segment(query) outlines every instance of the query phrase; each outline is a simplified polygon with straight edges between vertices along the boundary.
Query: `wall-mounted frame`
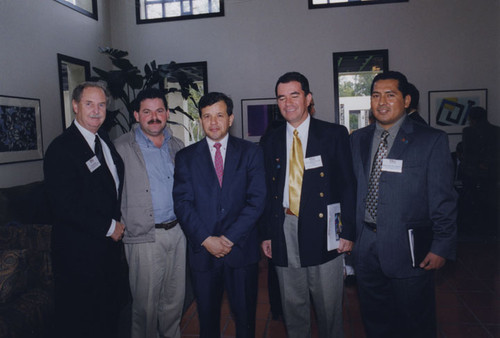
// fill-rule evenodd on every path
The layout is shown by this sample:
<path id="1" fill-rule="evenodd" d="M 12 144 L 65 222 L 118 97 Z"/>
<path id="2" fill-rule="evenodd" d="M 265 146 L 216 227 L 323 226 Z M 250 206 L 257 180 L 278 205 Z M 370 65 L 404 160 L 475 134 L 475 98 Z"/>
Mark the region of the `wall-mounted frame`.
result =
<path id="1" fill-rule="evenodd" d="M 377 74 L 388 70 L 389 58 L 387 49 L 381 50 L 374 50 L 343 52 L 333 53 L 334 85 L 334 95 L 335 121 L 340 124 L 345 126 L 350 132 L 363 127 L 369 124 L 370 108 L 370 88 L 372 80 Z"/>
<path id="2" fill-rule="evenodd" d="M 285 122 L 280 112 L 275 98 L 265 98 L 261 99 L 245 99 L 241 100 L 242 126 L 242 138 L 254 142 L 259 142 L 261 137 L 264 135 L 267 130 Z"/>
<path id="3" fill-rule="evenodd" d="M 28 161 L 39 160 L 43 159 L 42 128 L 41 124 L 40 99 L 8 96 L 0 96 L 0 163 L 7 163 Z"/>
<path id="4" fill-rule="evenodd" d="M 165 88 L 169 90 L 167 97 L 170 113 L 169 122 L 173 135 L 181 139 L 186 146 L 198 141 L 205 136 L 202 128 L 200 124 L 198 109 L 198 103 L 200 98 L 208 93 L 207 61 L 198 62 L 176 63 L 177 70 L 174 71 L 171 77 L 167 77 L 164 84 Z M 195 89 L 191 88 L 190 92 L 191 98 L 185 100 L 179 91 L 171 91 L 172 88 L 180 88 L 179 82 L 184 81 L 192 81 L 195 83 Z M 178 110 L 181 109 L 185 114 L 182 113 Z M 186 114 L 192 118 L 186 117 Z"/>
<path id="5" fill-rule="evenodd" d="M 470 109 L 475 106 L 480 106 L 487 110 L 487 89 L 473 89 L 469 90 L 439 91 L 429 91 L 428 95 L 429 113 L 429 118 L 430 126 L 441 129 L 449 134 L 461 134 L 464 127 L 468 126 L 468 114 Z"/>
<path id="6" fill-rule="evenodd" d="M 136 4 L 136 23 L 138 24 L 162 22 L 169 21 L 204 18 L 224 16 L 224 0 L 135 0 Z"/>
<path id="7" fill-rule="evenodd" d="M 90 63 L 87 61 L 61 54 L 57 53 L 57 57 L 59 80 L 63 130 L 70 126 L 73 120 L 74 116 L 71 103 L 72 99 L 72 94 L 75 87 L 82 82 L 87 81 L 90 77 Z"/>
<path id="8" fill-rule="evenodd" d="M 55 0 L 55 1 L 64 5 L 87 16 L 96 20 L 98 20 L 97 1 L 98 0 L 71 0 L 73 1 L 67 0 Z"/>
<path id="9" fill-rule="evenodd" d="M 355 6 L 362 5 L 381 4 L 394 3 L 403 2 L 407 2 L 410 0 L 308 0 L 308 5 L 309 9 L 336 7 Z"/>

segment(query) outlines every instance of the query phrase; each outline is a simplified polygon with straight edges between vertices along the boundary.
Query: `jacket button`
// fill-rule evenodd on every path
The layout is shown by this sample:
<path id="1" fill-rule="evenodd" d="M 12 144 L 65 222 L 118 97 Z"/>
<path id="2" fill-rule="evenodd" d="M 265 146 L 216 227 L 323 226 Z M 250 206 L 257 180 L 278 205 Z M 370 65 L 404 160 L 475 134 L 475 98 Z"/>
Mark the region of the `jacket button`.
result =
<path id="1" fill-rule="evenodd" d="M 276 180 L 275 177 L 272 177 L 272 181 L 275 181 Z"/>
<path id="2" fill-rule="evenodd" d="M 278 196 L 276 195 L 275 194 L 274 199 L 278 199 Z"/>
<path id="3" fill-rule="evenodd" d="M 322 192 L 320 192 L 319 196 L 322 197 L 324 197 L 324 193 Z"/>
<path id="4" fill-rule="evenodd" d="M 319 215 L 319 218 L 323 218 L 324 216 L 324 214 L 323 213 L 319 213 L 318 217 Z"/>
<path id="5" fill-rule="evenodd" d="M 320 175 L 320 177 L 324 177 L 325 176 L 324 172 L 321 172 Z"/>

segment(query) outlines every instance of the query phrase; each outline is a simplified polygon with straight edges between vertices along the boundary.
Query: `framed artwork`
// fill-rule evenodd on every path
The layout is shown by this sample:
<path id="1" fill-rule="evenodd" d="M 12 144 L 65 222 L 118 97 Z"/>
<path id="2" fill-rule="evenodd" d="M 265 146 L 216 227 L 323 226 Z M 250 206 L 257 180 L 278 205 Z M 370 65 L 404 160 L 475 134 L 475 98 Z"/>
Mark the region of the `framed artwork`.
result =
<path id="1" fill-rule="evenodd" d="M 61 54 L 57 54 L 59 78 L 60 91 L 62 115 L 63 130 L 70 126 L 74 117 L 72 106 L 72 94 L 77 85 L 89 79 L 90 77 L 90 63 L 87 61 L 68 56 Z"/>
<path id="2" fill-rule="evenodd" d="M 54 0 L 78 12 L 83 14 L 96 20 L 98 20 L 97 4 L 97 0 Z"/>
<path id="3" fill-rule="evenodd" d="M 0 163 L 7 163 L 38 160 L 43 159 L 42 131 L 40 109 L 40 99 L 27 98 L 7 96 L 0 96 Z"/>
<path id="4" fill-rule="evenodd" d="M 261 137 L 264 135 L 267 130 L 275 127 L 285 122 L 285 121 L 280 112 L 275 98 L 266 98 L 262 99 L 245 99 L 241 100 L 242 124 L 242 138 L 254 142 L 259 142 Z"/>
<path id="5" fill-rule="evenodd" d="M 464 127 L 468 126 L 468 113 L 471 108 L 475 106 L 480 106 L 487 109 L 487 89 L 476 89 L 472 90 L 440 91 L 429 91 L 428 97 L 429 109 L 429 120 L 430 126 L 446 131 L 449 134 L 461 134 Z"/>
<path id="6" fill-rule="evenodd" d="M 308 0 L 308 5 L 309 9 L 321 8 L 336 7 L 354 6 L 361 5 L 379 4 L 390 3 L 404 2 L 408 2 L 410 0 Z"/>
<path id="7" fill-rule="evenodd" d="M 136 23 L 139 24 L 161 22 L 168 21 L 192 19 L 215 17 L 224 16 L 224 0 L 135 0 L 136 6 Z"/>

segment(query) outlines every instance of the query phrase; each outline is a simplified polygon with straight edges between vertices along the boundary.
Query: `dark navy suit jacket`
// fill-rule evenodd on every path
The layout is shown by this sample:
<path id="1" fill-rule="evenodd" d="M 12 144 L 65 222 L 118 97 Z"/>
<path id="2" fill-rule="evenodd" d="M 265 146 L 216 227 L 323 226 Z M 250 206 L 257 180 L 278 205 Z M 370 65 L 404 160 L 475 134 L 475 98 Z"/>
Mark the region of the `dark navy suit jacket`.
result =
<path id="1" fill-rule="evenodd" d="M 456 225 L 457 203 L 457 194 L 453 186 L 454 170 L 449 148 L 447 134 L 406 117 L 402 124 L 387 158 L 402 160 L 402 173 L 383 171 L 380 177 L 379 188 L 379 201 L 377 215 L 377 249 L 381 268 L 386 275 L 392 278 L 405 278 L 423 274 L 425 270 L 412 267 L 408 235 L 408 228 L 427 227 L 432 229 L 434 235 L 430 251 L 444 258 L 451 259 L 455 257 L 457 230 Z M 365 206 L 370 172 L 372 141 L 375 129 L 375 123 L 352 133 L 351 139 L 354 169 L 357 181 L 357 204 L 356 219 L 358 240 L 354 250 L 355 254 L 363 243 L 359 239 L 364 231 L 370 231 L 364 226 Z"/>
<path id="2" fill-rule="evenodd" d="M 311 118 L 310 122 L 306 153 L 306 158 L 321 156 L 322 165 L 316 168 L 304 170 L 299 214 L 298 235 L 301 266 L 310 266 L 322 264 L 333 259 L 339 255 L 336 250 L 327 251 L 327 208 L 328 204 L 341 203 L 343 229 L 341 237 L 348 240 L 355 241 L 355 181 L 352 168 L 352 162 L 347 129 L 342 126 Z M 261 220 L 262 239 L 271 239 L 273 262 L 279 266 L 288 266 L 287 255 L 283 224 L 284 220 L 283 195 L 285 181 L 287 156 L 286 145 L 286 125 L 282 125 L 265 137 L 262 145 L 265 155 L 268 192 L 268 199 L 265 212 Z"/>
<path id="3" fill-rule="evenodd" d="M 264 166 L 262 152 L 258 146 L 242 139 L 229 136 L 224 164 L 223 184 L 220 188 L 206 139 L 200 141 L 179 151 L 176 156 L 173 193 L 175 213 L 188 240 L 189 259 L 191 268 L 198 271 L 207 271 L 220 264 L 226 263 L 231 267 L 243 267 L 257 262 L 260 257 L 258 238 L 258 231 L 256 224 L 263 211 L 266 194 Z M 210 254 L 201 244 L 208 236 L 225 236 L 235 244 L 227 256 L 219 259 Z"/>

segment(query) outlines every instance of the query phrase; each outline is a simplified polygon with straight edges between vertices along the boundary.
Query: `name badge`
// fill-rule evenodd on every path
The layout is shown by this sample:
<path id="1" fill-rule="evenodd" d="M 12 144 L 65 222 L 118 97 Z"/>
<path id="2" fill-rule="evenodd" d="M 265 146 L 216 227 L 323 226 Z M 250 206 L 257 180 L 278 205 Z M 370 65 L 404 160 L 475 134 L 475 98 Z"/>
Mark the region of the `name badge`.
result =
<path id="1" fill-rule="evenodd" d="M 382 171 L 393 172 L 398 173 L 402 173 L 402 169 L 403 161 L 401 160 L 389 159 L 385 158 L 387 159 L 383 159 L 382 166 Z"/>
<path id="2" fill-rule="evenodd" d="M 86 164 L 91 173 L 92 172 L 96 171 L 95 170 L 101 166 L 100 162 L 99 161 L 96 156 L 94 156 L 86 162 Z"/>
<path id="3" fill-rule="evenodd" d="M 322 162 L 321 155 L 317 155 L 319 156 L 309 157 L 311 158 L 305 158 L 304 162 L 305 170 L 317 168 L 323 166 Z"/>

